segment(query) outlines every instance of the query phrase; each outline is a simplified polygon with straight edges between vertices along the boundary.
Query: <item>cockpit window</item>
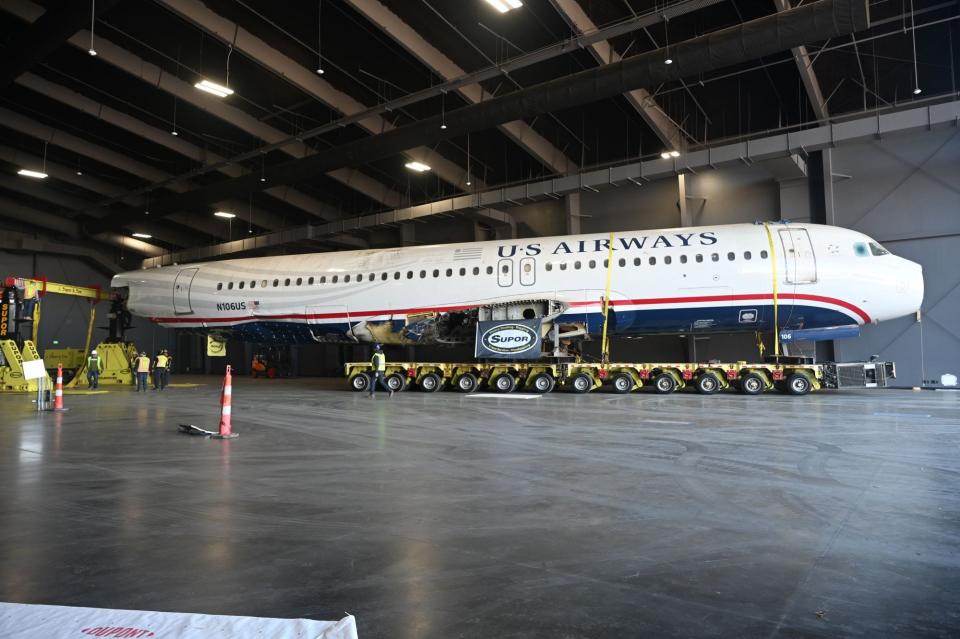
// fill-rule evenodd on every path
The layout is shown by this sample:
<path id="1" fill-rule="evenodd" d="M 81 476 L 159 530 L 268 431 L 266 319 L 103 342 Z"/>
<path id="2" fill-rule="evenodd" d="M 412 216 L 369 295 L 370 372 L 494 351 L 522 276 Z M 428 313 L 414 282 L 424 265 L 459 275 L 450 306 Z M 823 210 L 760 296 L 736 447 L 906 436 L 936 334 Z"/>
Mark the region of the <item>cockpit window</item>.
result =
<path id="1" fill-rule="evenodd" d="M 861 257 L 865 257 L 869 256 L 869 252 L 866 243 L 860 242 L 854 243 L 854 251 L 857 256 Z"/>
<path id="2" fill-rule="evenodd" d="M 875 242 L 870 242 L 869 246 L 871 251 L 872 255 L 877 256 L 888 255 L 889 251 L 884 248 L 879 244 Z"/>

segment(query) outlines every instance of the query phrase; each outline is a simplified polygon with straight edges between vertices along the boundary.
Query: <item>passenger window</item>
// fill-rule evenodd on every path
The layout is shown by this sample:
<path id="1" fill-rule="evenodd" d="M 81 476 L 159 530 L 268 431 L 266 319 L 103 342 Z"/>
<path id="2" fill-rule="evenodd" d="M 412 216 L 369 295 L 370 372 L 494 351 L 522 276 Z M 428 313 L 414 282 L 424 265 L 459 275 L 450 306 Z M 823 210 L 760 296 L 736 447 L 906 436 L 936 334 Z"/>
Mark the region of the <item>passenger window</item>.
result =
<path id="1" fill-rule="evenodd" d="M 326 276 L 321 276 L 319 281 L 321 285 L 326 283 Z"/>
<path id="2" fill-rule="evenodd" d="M 438 278 L 440 273 L 439 269 L 434 269 L 433 272 L 433 276 L 434 278 Z"/>
<path id="3" fill-rule="evenodd" d="M 590 260 L 588 264 L 590 269 L 595 269 L 596 267 L 596 261 L 594 260 Z"/>
<path id="4" fill-rule="evenodd" d="M 642 263 L 642 259 L 639 257 L 635 257 L 633 261 L 634 266 L 640 266 Z"/>
<path id="5" fill-rule="evenodd" d="M 357 282 L 362 282 L 363 280 L 363 275 L 362 273 L 357 275 Z"/>
<path id="6" fill-rule="evenodd" d="M 744 259 L 746 260 L 750 260 L 752 259 L 752 255 L 750 251 L 745 251 L 744 254 Z"/>
<path id="7" fill-rule="evenodd" d="M 453 272 L 452 269 L 448 268 L 447 270 L 446 268 L 446 275 L 447 277 L 451 277 Z"/>
<path id="8" fill-rule="evenodd" d="M 339 278 L 339 276 L 335 275 L 331 277 L 333 278 L 332 279 L 331 282 L 333 283 L 337 283 Z"/>
<path id="9" fill-rule="evenodd" d="M 239 284 L 239 289 L 243 289 L 244 287 L 244 283 L 242 280 Z"/>
<path id="10" fill-rule="evenodd" d="M 578 260 L 574 262 L 574 268 L 578 270 L 581 268 L 581 262 Z"/>
<path id="11" fill-rule="evenodd" d="M 657 261 L 656 257 L 650 257 L 648 261 L 649 265 L 654 266 L 652 265 L 656 265 Z"/>
<path id="12" fill-rule="evenodd" d="M 223 284 L 222 283 L 218 283 L 216 287 L 216 290 L 222 290 L 223 286 Z"/>
<path id="13" fill-rule="evenodd" d="M 560 266 L 560 270 L 566 270 L 567 266 L 568 265 L 564 262 L 562 262 L 558 265 Z"/>
<path id="14" fill-rule="evenodd" d="M 870 242 L 869 244 L 871 252 L 873 256 L 879 256 L 888 255 L 890 252 L 876 242 Z"/>
<path id="15" fill-rule="evenodd" d="M 249 287 L 252 288 L 250 289 L 256 288 L 256 281 L 250 281 Z"/>
<path id="16" fill-rule="evenodd" d="M 604 269 L 609 268 L 609 259 L 604 259 L 603 261 Z"/>
<path id="17" fill-rule="evenodd" d="M 620 267 L 625 267 L 626 265 L 626 259 L 624 258 L 620 258 L 618 263 Z"/>
<path id="18" fill-rule="evenodd" d="M 493 267 L 491 266 L 487 266 L 486 268 L 486 272 L 488 275 L 493 274 Z"/>
<path id="19" fill-rule="evenodd" d="M 682 255 L 680 255 L 680 261 L 682 264 L 686 264 L 688 260 L 687 256 L 684 254 Z"/>
<path id="20" fill-rule="evenodd" d="M 701 254 L 697 254 L 695 259 L 697 263 L 702 263 L 703 261 L 703 255 Z"/>
<path id="21" fill-rule="evenodd" d="M 297 278 L 296 283 L 297 287 L 298 286 L 302 285 L 302 278 Z"/>
<path id="22" fill-rule="evenodd" d="M 261 288 L 265 288 L 268 286 L 268 282 L 265 278 L 264 280 L 261 280 L 260 284 Z M 251 288 L 255 287 L 255 282 L 251 282 Z"/>
<path id="23" fill-rule="evenodd" d="M 545 266 L 545 270 L 548 271 L 552 271 L 553 269 L 553 264 L 549 262 L 547 262 Z"/>
<path id="24" fill-rule="evenodd" d="M 672 259 L 671 256 L 665 256 L 664 259 L 664 264 L 668 264 L 668 265 L 672 263 Z"/>
<path id="25" fill-rule="evenodd" d="M 768 257 L 768 253 L 766 250 L 762 250 L 760 253 L 761 260 L 762 259 L 767 259 Z"/>
<path id="26" fill-rule="evenodd" d="M 479 267 L 473 267 L 473 271 L 472 272 L 474 276 L 479 275 L 480 271 Z"/>
<path id="27" fill-rule="evenodd" d="M 288 278 L 287 277 L 284 281 L 284 286 L 290 286 L 291 280 Z"/>
<path id="28" fill-rule="evenodd" d="M 349 274 L 344 276 L 344 282 L 349 284 L 351 277 Z"/>
<path id="29" fill-rule="evenodd" d="M 388 278 L 388 273 L 384 272 L 381 275 L 381 281 L 386 281 Z"/>
<path id="30" fill-rule="evenodd" d="M 376 274 L 374 273 L 370 273 L 368 277 L 369 282 L 370 281 L 374 281 L 376 278 Z"/>
<path id="31" fill-rule="evenodd" d="M 727 257 L 729 262 L 730 261 L 734 261 L 735 259 L 735 253 L 733 252 L 728 252 Z"/>
<path id="32" fill-rule="evenodd" d="M 459 271 L 460 276 L 465 276 L 466 274 L 466 269 L 462 267 L 461 267 Z"/>
<path id="33" fill-rule="evenodd" d="M 506 264 L 504 264 L 501 268 L 501 272 L 505 274 L 509 272 L 509 266 Z"/>
<path id="34" fill-rule="evenodd" d="M 395 272 L 394 274 L 394 278 L 395 280 L 399 280 L 401 276 L 400 272 Z"/>
<path id="35" fill-rule="evenodd" d="M 315 279 L 314 277 L 310 277 L 308 280 L 308 285 L 312 285 L 315 283 Z"/>
<path id="36" fill-rule="evenodd" d="M 229 282 L 227 287 L 229 291 L 233 289 L 234 284 L 233 282 Z"/>
<path id="37" fill-rule="evenodd" d="M 713 253 L 711 256 L 712 261 L 714 262 L 718 262 L 719 260 L 719 254 L 717 253 Z"/>
<path id="38" fill-rule="evenodd" d="M 413 271 L 408 271 L 407 274 L 407 279 L 412 279 L 414 275 Z"/>

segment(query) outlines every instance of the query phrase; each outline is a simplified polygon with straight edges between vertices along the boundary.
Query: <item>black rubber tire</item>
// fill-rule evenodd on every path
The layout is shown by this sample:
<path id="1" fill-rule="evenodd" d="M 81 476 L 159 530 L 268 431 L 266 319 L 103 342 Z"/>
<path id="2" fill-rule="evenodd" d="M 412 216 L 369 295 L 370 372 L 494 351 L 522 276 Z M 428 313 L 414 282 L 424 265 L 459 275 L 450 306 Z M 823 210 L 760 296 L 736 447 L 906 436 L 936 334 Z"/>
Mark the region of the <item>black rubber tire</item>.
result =
<path id="1" fill-rule="evenodd" d="M 697 377 L 695 384 L 697 390 L 700 394 L 709 395 L 718 393 L 723 387 L 722 383 L 718 377 L 713 372 L 705 372 Z"/>
<path id="2" fill-rule="evenodd" d="M 539 373 L 530 380 L 528 385 L 534 392 L 544 394 L 551 392 L 555 386 L 555 381 L 552 376 L 546 373 Z"/>
<path id="3" fill-rule="evenodd" d="M 406 379 L 400 373 L 394 373 L 387 376 L 385 379 L 388 388 L 394 392 L 401 392 L 406 389 Z"/>
<path id="4" fill-rule="evenodd" d="M 788 394 L 799 396 L 808 394 L 812 389 L 812 385 L 810 381 L 806 376 L 799 373 L 794 373 L 786 378 L 784 386 Z"/>
<path id="5" fill-rule="evenodd" d="M 615 374 L 611 379 L 610 384 L 614 393 L 619 394 L 625 394 L 630 392 L 634 389 L 635 385 L 634 379 L 628 374 L 623 372 Z"/>
<path id="6" fill-rule="evenodd" d="M 439 391 L 443 384 L 442 379 L 434 373 L 428 373 L 421 378 L 418 385 L 421 391 L 430 393 Z"/>
<path id="7" fill-rule="evenodd" d="M 739 389 L 742 394 L 752 396 L 762 394 L 766 388 L 766 382 L 760 374 L 754 372 L 750 372 L 742 376 L 739 385 Z"/>
<path id="8" fill-rule="evenodd" d="M 478 384 L 478 379 L 473 373 L 465 373 L 457 379 L 456 386 L 458 391 L 464 393 L 471 393 L 477 390 Z"/>
<path id="9" fill-rule="evenodd" d="M 350 380 L 351 389 L 355 392 L 361 392 L 368 391 L 369 389 L 371 379 L 369 375 L 365 373 L 360 373 L 353 376 Z"/>
<path id="10" fill-rule="evenodd" d="M 652 385 L 655 392 L 659 394 L 668 394 L 672 393 L 676 390 L 678 385 L 676 379 L 670 374 L 665 372 L 661 372 L 653 378 Z"/>
<path id="11" fill-rule="evenodd" d="M 592 377 L 585 373 L 578 373 L 569 381 L 569 387 L 574 393 L 583 394 L 590 392 L 594 386 L 594 381 Z"/>
<path id="12" fill-rule="evenodd" d="M 490 385 L 490 389 L 495 392 L 504 394 L 512 392 L 516 389 L 517 382 L 516 378 L 509 372 L 504 372 L 496 376 Z"/>

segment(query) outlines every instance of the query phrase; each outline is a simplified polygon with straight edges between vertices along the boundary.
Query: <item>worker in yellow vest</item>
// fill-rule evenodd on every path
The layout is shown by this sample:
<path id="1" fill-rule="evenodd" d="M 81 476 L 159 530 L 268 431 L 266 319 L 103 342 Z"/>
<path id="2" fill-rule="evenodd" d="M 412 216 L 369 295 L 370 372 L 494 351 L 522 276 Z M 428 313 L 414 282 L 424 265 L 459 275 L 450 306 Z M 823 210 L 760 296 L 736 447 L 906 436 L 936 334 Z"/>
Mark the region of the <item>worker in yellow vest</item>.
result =
<path id="1" fill-rule="evenodd" d="M 389 393 L 391 399 L 394 391 L 390 389 L 385 380 L 386 360 L 380 344 L 375 344 L 373 354 L 371 360 L 371 375 L 370 388 L 368 396 L 370 398 L 375 397 L 376 388 L 378 383 L 382 385 Z"/>
<path id="2" fill-rule="evenodd" d="M 87 371 L 88 389 L 98 389 L 99 376 L 103 368 L 103 364 L 95 349 L 91 351 L 86 363 Z"/>
<path id="3" fill-rule="evenodd" d="M 147 392 L 148 379 L 151 369 L 151 360 L 143 350 L 134 360 L 132 367 L 136 377 L 137 388 L 137 392 Z"/>
<path id="4" fill-rule="evenodd" d="M 154 390 L 163 391 L 167 385 L 168 381 L 168 370 L 170 357 L 167 354 L 166 350 L 160 350 L 155 358 L 153 369 Z"/>

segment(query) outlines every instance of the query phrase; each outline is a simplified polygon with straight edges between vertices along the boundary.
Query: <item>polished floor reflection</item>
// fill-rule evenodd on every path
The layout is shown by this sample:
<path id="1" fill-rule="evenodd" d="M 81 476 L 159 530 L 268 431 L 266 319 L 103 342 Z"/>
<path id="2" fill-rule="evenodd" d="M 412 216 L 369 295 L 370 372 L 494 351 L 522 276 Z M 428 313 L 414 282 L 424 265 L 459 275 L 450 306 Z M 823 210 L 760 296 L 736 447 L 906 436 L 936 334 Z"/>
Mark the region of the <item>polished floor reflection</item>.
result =
<path id="1" fill-rule="evenodd" d="M 792 637 L 958 636 L 960 627 L 960 394 L 946 392 L 868 391 L 803 397 L 554 395 L 534 400 L 472 398 L 452 393 L 367 397 L 340 390 L 341 381 L 235 379 L 233 407 L 237 441 L 215 441 L 178 434 L 177 423 L 216 426 L 218 378 L 193 378 L 206 385 L 138 395 L 126 389 L 99 395 L 67 395 L 68 413 L 36 415 L 26 395 L 0 395 L 0 601 L 321 619 L 356 614 L 361 637 L 617 637 L 640 636 Z"/>

